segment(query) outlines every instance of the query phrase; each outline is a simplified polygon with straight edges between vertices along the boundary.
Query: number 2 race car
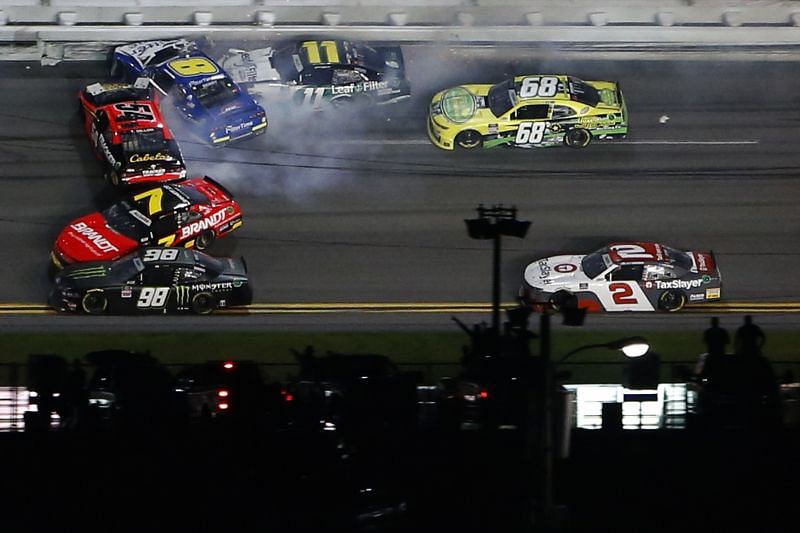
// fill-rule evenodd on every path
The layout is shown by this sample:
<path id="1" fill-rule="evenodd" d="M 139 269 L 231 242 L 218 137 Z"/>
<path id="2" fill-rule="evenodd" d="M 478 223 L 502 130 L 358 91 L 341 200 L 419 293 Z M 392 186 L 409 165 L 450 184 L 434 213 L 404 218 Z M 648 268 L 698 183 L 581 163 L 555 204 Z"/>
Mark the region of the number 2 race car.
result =
<path id="1" fill-rule="evenodd" d="M 585 81 L 567 75 L 527 75 L 516 77 L 494 85 L 462 85 L 439 92 L 433 97 L 428 116 L 428 135 L 435 146 L 448 150 L 503 146 L 531 148 L 564 144 L 574 148 L 586 147 L 595 139 L 623 139 L 628 133 L 627 108 L 621 91 L 617 83 L 609 81 Z"/>
<path id="2" fill-rule="evenodd" d="M 66 266 L 55 278 L 55 286 L 49 297 L 50 305 L 60 311 L 80 311 L 90 314 L 112 313 L 117 314 L 187 312 L 207 314 L 218 308 L 251 304 L 252 294 L 244 259 L 214 258 L 200 252 L 178 248 L 151 247 L 141 249 L 116 261 L 99 262 Z"/>
<path id="3" fill-rule="evenodd" d="M 103 162 L 105 178 L 114 186 L 183 180 L 186 175 L 185 165 L 179 148 L 164 120 L 157 104 L 151 97 L 150 80 L 141 77 L 134 85 L 115 83 L 93 83 L 80 92 L 80 110 L 84 118 L 84 126 L 97 156 Z"/>
<path id="4" fill-rule="evenodd" d="M 406 78 L 403 57 L 400 47 L 373 47 L 363 43 L 341 40 L 281 42 L 274 46 L 250 51 L 231 49 L 219 62 L 237 83 L 248 84 L 252 93 L 278 96 L 285 95 L 298 105 L 320 109 L 329 104 L 338 108 L 351 103 L 372 104 L 393 103 L 410 97 L 410 86 Z"/>
<path id="5" fill-rule="evenodd" d="M 544 258 L 530 263 L 524 271 L 524 280 L 520 292 L 521 302 L 536 306 L 549 305 L 556 309 L 567 307 L 578 307 L 593 311 L 678 311 L 688 302 L 705 302 L 721 298 L 721 277 L 712 252 L 685 252 L 656 243 L 646 242 L 616 242 L 587 255 L 567 255 Z"/>
<path id="6" fill-rule="evenodd" d="M 149 41 L 116 47 L 113 56 L 112 75 L 121 70 L 126 79 L 141 76 L 152 78 L 161 89 L 173 90 L 176 106 L 183 115 L 203 128 L 206 140 L 216 146 L 263 133 L 268 125 L 265 110 L 235 83 L 221 67 L 197 47 L 196 43 L 182 39 L 166 41 Z"/>
<path id="7" fill-rule="evenodd" d="M 228 234 L 242 225 L 242 214 L 238 204 L 227 190 L 209 177 L 189 179 L 178 184 L 169 184 L 137 193 L 114 204 L 101 212 L 96 212 L 75 220 L 60 233 L 50 256 L 54 266 L 59 269 L 68 264 L 95 261 L 112 261 L 130 253 L 142 246 L 180 246 L 202 250 L 208 248 L 217 236 Z"/>

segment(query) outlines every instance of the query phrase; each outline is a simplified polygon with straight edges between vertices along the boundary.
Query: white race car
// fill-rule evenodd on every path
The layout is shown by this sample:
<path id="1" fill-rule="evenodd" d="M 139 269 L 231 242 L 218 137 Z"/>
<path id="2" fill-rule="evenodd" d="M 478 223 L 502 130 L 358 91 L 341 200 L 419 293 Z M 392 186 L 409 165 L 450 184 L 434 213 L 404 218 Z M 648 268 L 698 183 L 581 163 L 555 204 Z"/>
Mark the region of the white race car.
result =
<path id="1" fill-rule="evenodd" d="M 538 306 L 548 305 L 555 309 L 567 307 L 585 308 L 590 311 L 678 311 L 688 302 L 694 303 L 718 300 L 721 296 L 721 277 L 712 252 L 681 251 L 661 244 L 649 242 L 615 242 L 587 255 L 565 255 L 543 258 L 530 263 L 524 271 L 524 279 L 519 296 L 523 303 Z"/>

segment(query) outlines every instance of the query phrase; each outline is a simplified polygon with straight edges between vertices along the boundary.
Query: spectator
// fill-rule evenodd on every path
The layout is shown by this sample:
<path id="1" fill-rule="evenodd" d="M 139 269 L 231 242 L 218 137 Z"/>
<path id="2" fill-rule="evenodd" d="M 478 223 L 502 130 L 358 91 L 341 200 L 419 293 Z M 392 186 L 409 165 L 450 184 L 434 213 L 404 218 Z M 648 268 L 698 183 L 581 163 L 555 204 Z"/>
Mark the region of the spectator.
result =
<path id="1" fill-rule="evenodd" d="M 703 336 L 703 341 L 707 348 L 707 354 L 710 356 L 724 355 L 726 351 L 726 347 L 730 342 L 730 337 L 727 330 L 719 326 L 719 321 L 718 317 L 711 317 L 711 327 L 705 330 Z"/>
<path id="2" fill-rule="evenodd" d="M 77 427 L 86 405 L 88 401 L 86 387 L 86 374 L 80 360 L 76 358 L 72 361 L 72 366 L 66 377 L 64 386 L 63 397 L 65 416 L 62 420 L 62 427 L 73 429 Z"/>
<path id="3" fill-rule="evenodd" d="M 760 327 L 752 322 L 752 316 L 746 315 L 744 318 L 744 324 L 737 329 L 735 336 L 735 353 L 739 355 L 743 355 L 760 356 L 766 339 L 765 335 Z"/>

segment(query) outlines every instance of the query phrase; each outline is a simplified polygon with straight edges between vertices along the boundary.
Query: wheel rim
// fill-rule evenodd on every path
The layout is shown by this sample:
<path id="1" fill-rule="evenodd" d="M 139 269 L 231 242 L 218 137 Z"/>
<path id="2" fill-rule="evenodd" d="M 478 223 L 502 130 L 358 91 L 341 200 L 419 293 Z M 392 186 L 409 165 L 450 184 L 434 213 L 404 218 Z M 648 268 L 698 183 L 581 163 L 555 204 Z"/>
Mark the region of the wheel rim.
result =
<path id="1" fill-rule="evenodd" d="M 210 245 L 214 238 L 214 233 L 204 232 L 197 238 L 195 242 L 195 246 L 198 250 L 202 250 L 206 249 Z"/>
<path id="2" fill-rule="evenodd" d="M 683 305 L 684 299 L 683 295 L 670 291 L 662 294 L 661 298 L 663 307 L 668 311 L 676 311 L 680 309 Z"/>
<path id="3" fill-rule="evenodd" d="M 468 130 L 459 134 L 458 143 L 460 147 L 467 148 L 474 148 L 480 145 L 481 141 L 481 138 L 477 131 L 472 130 Z"/>
<path id="4" fill-rule="evenodd" d="M 581 148 L 587 146 L 590 140 L 590 135 L 587 130 L 581 129 L 572 129 L 567 134 L 567 144 L 572 147 Z"/>
<path id="5" fill-rule="evenodd" d="M 102 293 L 96 292 L 91 292 L 84 295 L 83 302 L 83 308 L 86 313 L 91 314 L 100 314 L 105 311 L 107 304 L 105 297 Z"/>

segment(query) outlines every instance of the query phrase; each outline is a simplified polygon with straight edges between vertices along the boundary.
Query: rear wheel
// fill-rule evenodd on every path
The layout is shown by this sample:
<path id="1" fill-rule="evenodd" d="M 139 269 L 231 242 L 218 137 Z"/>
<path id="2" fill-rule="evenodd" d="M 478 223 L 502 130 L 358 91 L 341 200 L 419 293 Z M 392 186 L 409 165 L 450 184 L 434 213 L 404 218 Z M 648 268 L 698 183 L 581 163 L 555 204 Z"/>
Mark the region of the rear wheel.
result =
<path id="1" fill-rule="evenodd" d="M 215 309 L 215 300 L 212 294 L 206 292 L 202 292 L 195 295 L 192 299 L 192 309 L 196 314 L 203 315 L 209 314 Z"/>
<path id="2" fill-rule="evenodd" d="M 120 187 L 121 183 L 121 179 L 118 173 L 115 169 L 108 169 L 105 175 L 107 180 L 112 186 L 116 187 Z"/>
<path id="3" fill-rule="evenodd" d="M 571 148 L 584 148 L 590 144 L 592 138 L 591 134 L 587 129 L 577 128 L 567 132 L 564 137 L 564 143 Z"/>
<path id="4" fill-rule="evenodd" d="M 101 289 L 93 289 L 84 294 L 82 301 L 82 308 L 87 314 L 98 315 L 103 314 L 107 309 L 108 303 L 107 298 Z"/>
<path id="5" fill-rule="evenodd" d="M 667 290 L 669 291 L 662 292 L 658 299 L 659 308 L 665 311 L 672 312 L 678 311 L 683 308 L 686 302 L 686 297 L 683 292 L 676 290 Z"/>
<path id="6" fill-rule="evenodd" d="M 472 130 L 465 130 L 457 135 L 455 139 L 455 143 L 458 148 L 467 149 L 472 149 L 482 147 L 482 137 L 479 132 Z"/>
<path id="7" fill-rule="evenodd" d="M 205 231 L 196 238 L 195 243 L 195 248 L 200 251 L 205 250 L 212 244 L 216 236 L 214 231 L 209 229 Z"/>

